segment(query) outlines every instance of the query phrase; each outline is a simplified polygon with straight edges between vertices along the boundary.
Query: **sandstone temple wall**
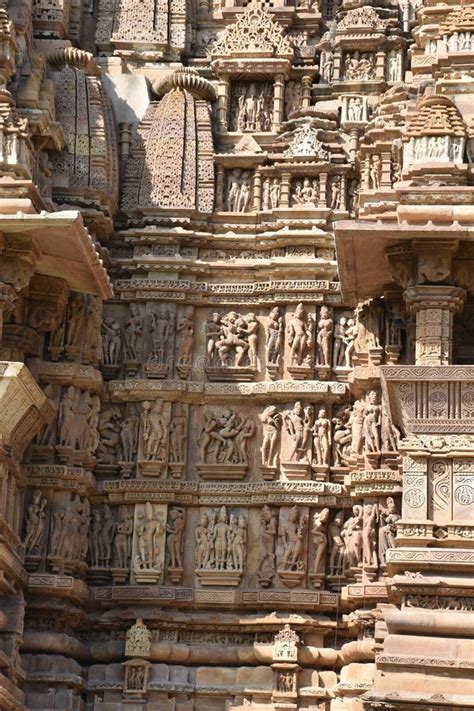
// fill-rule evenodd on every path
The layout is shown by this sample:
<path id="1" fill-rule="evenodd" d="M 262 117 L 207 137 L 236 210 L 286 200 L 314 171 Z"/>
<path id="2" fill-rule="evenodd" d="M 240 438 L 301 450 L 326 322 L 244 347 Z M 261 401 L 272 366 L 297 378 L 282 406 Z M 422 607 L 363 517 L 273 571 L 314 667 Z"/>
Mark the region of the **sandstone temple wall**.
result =
<path id="1" fill-rule="evenodd" d="M 474 708 L 474 122 L 474 4 L 468 0 L 14 0 L 0 2 L 0 710 L 16 711 L 466 711 Z"/>

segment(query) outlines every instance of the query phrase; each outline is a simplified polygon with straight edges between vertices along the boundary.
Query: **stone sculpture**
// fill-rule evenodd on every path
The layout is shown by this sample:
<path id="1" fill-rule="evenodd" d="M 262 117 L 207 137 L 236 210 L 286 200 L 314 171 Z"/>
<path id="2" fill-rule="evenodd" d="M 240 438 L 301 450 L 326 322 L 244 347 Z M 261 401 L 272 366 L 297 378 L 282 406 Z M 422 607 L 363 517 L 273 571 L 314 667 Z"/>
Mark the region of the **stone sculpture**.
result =
<path id="1" fill-rule="evenodd" d="M 66 708 L 188 708 L 327 707 L 327 711 L 465 708 L 469 701 L 471 588 L 474 419 L 473 251 L 469 243 L 473 179 L 473 11 L 470 2 L 301 0 L 291 3 L 101 0 L 81 3 L 13 0 L 0 6 L 0 377 L 0 590 L 0 706 L 60 711 Z"/>
<path id="2" fill-rule="evenodd" d="M 43 540 L 45 524 L 45 510 L 48 504 L 48 500 L 42 496 L 41 490 L 36 490 L 33 494 L 33 498 L 27 509 L 26 528 L 26 532 L 24 540 L 25 551 L 26 555 L 37 555 L 41 552 L 44 541 Z"/>
<path id="3" fill-rule="evenodd" d="M 195 531 L 196 547 L 195 553 L 196 569 L 202 585 L 218 584 L 219 580 L 227 585 L 236 585 L 240 581 L 246 561 L 247 541 L 247 519 L 244 514 L 228 513 L 226 506 L 222 506 L 218 511 L 214 511 L 212 515 L 202 514 Z"/>
<path id="4" fill-rule="evenodd" d="M 268 406 L 260 416 L 263 428 L 263 433 L 261 449 L 262 466 L 266 468 L 274 468 L 278 467 L 281 430 L 283 422 L 283 418 L 277 407 L 273 406 Z"/>
<path id="5" fill-rule="evenodd" d="M 267 364 L 267 368 L 278 366 L 279 364 L 283 342 L 284 320 L 278 307 L 274 307 L 270 313 L 267 328 L 266 356 Z"/>
<path id="6" fill-rule="evenodd" d="M 284 584 L 291 588 L 300 582 L 306 571 L 305 561 L 303 556 L 304 548 L 304 541 L 308 523 L 308 515 L 300 511 L 298 507 L 295 506 L 290 509 L 287 520 L 280 524 L 279 531 L 279 537 L 282 543 L 283 549 L 281 560 L 278 567 L 278 574 Z"/>
<path id="7" fill-rule="evenodd" d="M 260 556 L 258 579 L 260 586 L 265 588 L 271 586 L 273 582 L 276 569 L 276 543 L 278 531 L 278 523 L 276 511 L 271 509 L 267 504 L 261 509 Z"/>
<path id="8" fill-rule="evenodd" d="M 311 314 L 307 313 L 301 302 L 297 307 L 293 317 L 289 320 L 287 328 L 288 338 L 287 342 L 290 349 L 291 366 L 295 366 L 299 367 L 310 363 L 312 358 L 313 332 L 313 320 Z"/>

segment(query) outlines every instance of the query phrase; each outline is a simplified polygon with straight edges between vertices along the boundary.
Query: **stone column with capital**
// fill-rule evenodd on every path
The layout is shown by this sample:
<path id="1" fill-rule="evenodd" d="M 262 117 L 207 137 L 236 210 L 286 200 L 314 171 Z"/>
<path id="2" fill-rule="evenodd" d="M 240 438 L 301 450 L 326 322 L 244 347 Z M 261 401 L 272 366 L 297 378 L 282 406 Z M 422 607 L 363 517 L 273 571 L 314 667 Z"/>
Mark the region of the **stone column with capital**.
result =
<path id="1" fill-rule="evenodd" d="M 274 86 L 273 112 L 272 125 L 273 131 L 277 131 L 280 127 L 282 123 L 284 110 L 284 76 L 281 74 L 275 75 Z"/>
<path id="2" fill-rule="evenodd" d="M 228 108 L 230 87 L 230 83 L 228 75 L 225 75 L 220 77 L 217 90 L 218 94 L 218 106 L 217 110 L 218 120 L 218 130 L 221 134 L 228 130 Z"/>
<path id="3" fill-rule="evenodd" d="M 410 312 L 416 318 L 416 365 L 449 365 L 452 361 L 453 316 L 461 311 L 466 297 L 466 291 L 459 287 L 444 285 L 423 285 L 415 285 L 405 290 L 404 297 Z"/>

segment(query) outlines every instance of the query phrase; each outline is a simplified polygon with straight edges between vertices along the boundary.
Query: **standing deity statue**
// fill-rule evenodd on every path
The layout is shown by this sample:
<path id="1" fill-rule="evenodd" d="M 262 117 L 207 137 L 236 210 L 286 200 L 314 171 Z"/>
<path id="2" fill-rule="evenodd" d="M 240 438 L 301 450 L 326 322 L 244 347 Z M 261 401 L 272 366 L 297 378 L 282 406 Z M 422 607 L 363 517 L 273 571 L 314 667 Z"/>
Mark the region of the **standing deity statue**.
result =
<path id="1" fill-rule="evenodd" d="M 288 323 L 288 344 L 291 350 L 291 365 L 296 366 L 300 366 L 311 360 L 311 350 L 313 334 L 313 325 L 311 315 L 307 314 L 302 303 L 297 306 L 295 313 Z"/>
<path id="2" fill-rule="evenodd" d="M 175 507 L 170 510 L 170 522 L 166 526 L 166 530 L 168 534 L 167 539 L 167 547 L 169 555 L 169 567 L 172 569 L 183 569 L 184 538 L 185 516 L 185 511 L 183 508 Z"/>
<path id="3" fill-rule="evenodd" d="M 378 549 L 378 557 L 380 565 L 386 565 L 386 554 L 388 550 L 395 547 L 396 529 L 396 523 L 401 518 L 394 500 L 392 497 L 387 497 L 386 503 L 386 507 L 379 507 L 379 514 Z"/>
<path id="4" fill-rule="evenodd" d="M 122 333 L 120 324 L 118 320 L 112 317 L 106 317 L 102 323 L 102 347 L 103 363 L 106 365 L 118 365 L 120 358 L 122 346 Z"/>
<path id="5" fill-rule="evenodd" d="M 344 574 L 345 548 L 345 541 L 342 535 L 342 531 L 344 523 L 344 513 L 340 511 L 336 513 L 336 514 L 332 522 L 328 527 L 330 542 L 329 574 L 332 576 L 339 576 Z"/>
<path id="6" fill-rule="evenodd" d="M 328 467 L 330 462 L 331 444 L 331 420 L 327 415 L 327 409 L 325 405 L 319 409 L 318 415 L 315 421 L 312 429 L 314 449 L 316 456 L 316 465 L 321 466 Z"/>
<path id="7" fill-rule="evenodd" d="M 400 433 L 396 426 L 393 423 L 387 411 L 385 404 L 382 404 L 381 425 L 381 446 L 383 452 L 398 452 L 399 444 L 401 437 Z"/>
<path id="8" fill-rule="evenodd" d="M 345 339 L 347 331 L 347 326 L 348 322 L 347 318 L 343 316 L 338 319 L 334 326 L 333 341 L 333 368 L 344 366 L 345 346 Z"/>
<path id="9" fill-rule="evenodd" d="M 75 448 L 77 443 L 78 429 L 77 411 L 78 409 L 78 398 L 79 390 L 77 390 L 73 386 L 69 386 L 66 392 L 62 397 L 60 402 L 58 420 L 58 438 L 60 446 Z"/>
<path id="10" fill-rule="evenodd" d="M 382 169 L 382 162 L 380 156 L 376 154 L 372 156 L 369 173 L 371 184 L 372 189 L 377 190 L 381 187 Z"/>
<path id="11" fill-rule="evenodd" d="M 303 560 L 304 538 L 308 522 L 308 516 L 299 512 L 298 506 L 294 506 L 290 511 L 287 521 L 281 526 L 279 534 L 283 545 L 282 570 L 304 570 L 305 565 Z"/>
<path id="12" fill-rule="evenodd" d="M 115 535 L 113 542 L 113 565 L 115 568 L 124 569 L 128 568 L 131 555 L 131 548 L 133 528 L 133 513 L 129 511 L 128 507 L 123 505 L 119 507 L 118 520 Z"/>
<path id="13" fill-rule="evenodd" d="M 179 320 L 178 319 L 176 330 L 177 335 L 176 354 L 176 361 L 178 365 L 189 365 L 191 362 L 194 331 L 194 309 L 192 306 L 188 306 Z"/>
<path id="14" fill-rule="evenodd" d="M 187 418 L 185 409 L 183 404 L 179 402 L 175 405 L 169 429 L 170 436 L 169 439 L 170 446 L 169 453 L 169 461 L 172 463 L 184 463 L 185 459 L 187 428 Z"/>
<path id="15" fill-rule="evenodd" d="M 83 345 L 85 349 L 93 353 L 99 360 L 102 352 L 102 336 L 101 331 L 103 307 L 102 301 L 98 296 L 88 295 L 86 299 L 86 311 L 84 319 Z"/>
<path id="16" fill-rule="evenodd" d="M 279 449 L 283 419 L 281 414 L 275 406 L 268 406 L 264 411 L 260 417 L 263 428 L 263 435 L 261 449 L 262 465 L 268 467 L 273 467 L 278 466 L 279 458 Z"/>
<path id="17" fill-rule="evenodd" d="M 331 350 L 334 325 L 331 310 L 326 306 L 321 306 L 320 317 L 317 328 L 318 364 L 325 366 L 330 366 L 331 362 Z"/>
<path id="18" fill-rule="evenodd" d="M 312 411 L 307 408 L 303 408 L 302 403 L 297 401 L 292 410 L 285 412 L 283 419 L 285 429 L 289 436 L 292 442 L 291 449 L 289 455 L 289 461 L 295 460 L 298 461 L 304 460 L 307 456 L 309 438 L 313 424 Z"/>
<path id="19" fill-rule="evenodd" d="M 355 401 L 352 410 L 349 422 L 352 434 L 352 440 L 351 447 L 353 455 L 358 456 L 363 453 L 364 439 L 364 428 L 366 404 L 364 400 L 360 399 Z"/>
<path id="20" fill-rule="evenodd" d="M 209 539 L 210 527 L 210 521 L 208 515 L 203 512 L 199 518 L 198 524 L 195 529 L 195 541 L 196 545 L 195 552 L 195 561 L 196 569 L 207 569 L 210 558 L 210 543 Z"/>
<path id="21" fill-rule="evenodd" d="M 144 321 L 138 305 L 132 303 L 129 307 L 129 314 L 124 322 L 124 334 L 123 338 L 125 359 L 131 361 L 140 361 L 142 353 L 142 340 Z"/>
<path id="22" fill-rule="evenodd" d="M 267 364 L 278 365 L 283 341 L 283 337 L 284 321 L 282 316 L 278 307 L 274 307 L 270 313 L 267 328 L 267 333 L 266 354 Z"/>
<path id="23" fill-rule="evenodd" d="M 212 537 L 211 539 L 214 545 L 215 555 L 215 566 L 216 570 L 223 570 L 227 568 L 228 552 L 228 540 L 231 529 L 228 520 L 226 507 L 222 506 L 219 512 L 217 522 L 213 528 Z"/>
<path id="24" fill-rule="evenodd" d="M 341 535 L 345 544 L 345 568 L 357 568 L 362 562 L 363 548 L 363 506 L 355 504 L 352 508 L 353 514 L 344 524 Z"/>
<path id="25" fill-rule="evenodd" d="M 112 555 L 112 544 L 114 537 L 116 526 L 112 513 L 108 504 L 103 504 L 102 521 L 102 525 L 98 537 L 98 543 L 100 560 L 102 567 L 109 567 Z"/>
<path id="26" fill-rule="evenodd" d="M 33 492 L 32 500 L 27 509 L 26 518 L 26 533 L 24 541 L 25 551 L 26 555 L 37 555 L 41 553 L 45 523 L 45 510 L 48 503 L 48 500 L 42 496 L 41 490 L 38 489 Z"/>
<path id="27" fill-rule="evenodd" d="M 379 453 L 381 449 L 380 435 L 381 423 L 381 414 L 382 408 L 379 395 L 376 390 L 371 390 L 367 395 L 364 413 L 363 434 L 366 453 Z"/>
<path id="28" fill-rule="evenodd" d="M 363 564 L 367 566 L 376 567 L 378 562 L 376 548 L 377 541 L 376 530 L 376 524 L 378 520 L 378 505 L 376 504 L 367 504 L 364 506 L 363 517 L 362 542 L 363 542 Z"/>
<path id="29" fill-rule="evenodd" d="M 168 424 L 162 413 L 163 402 L 158 398 L 153 404 L 147 401 L 143 403 L 142 407 L 141 422 L 141 427 L 143 447 L 143 455 L 145 460 L 162 461 L 166 461 L 167 453 L 167 444 Z"/>
<path id="30" fill-rule="evenodd" d="M 270 190 L 270 203 L 272 209 L 277 209 L 279 205 L 281 190 L 280 182 L 278 178 L 274 178 Z"/>
<path id="31" fill-rule="evenodd" d="M 351 454 L 352 433 L 350 421 L 352 413 L 350 407 L 343 407 L 332 420 L 334 426 L 333 435 L 333 463 L 334 467 L 348 466 L 348 461 Z"/>
<path id="32" fill-rule="evenodd" d="M 148 361 L 158 365 L 165 366 L 169 348 L 173 335 L 175 321 L 174 314 L 162 306 L 156 310 L 151 312 L 150 319 L 149 331 L 151 335 L 152 349 Z"/>
<path id="33" fill-rule="evenodd" d="M 329 516 L 329 508 L 325 508 L 320 511 L 315 513 L 313 517 L 313 523 L 311 531 L 315 548 L 315 555 L 313 567 L 313 574 L 320 574 L 324 573 L 325 564 L 325 557 L 328 539 L 326 529 Z"/>
<path id="34" fill-rule="evenodd" d="M 86 303 L 84 294 L 75 293 L 71 297 L 68 307 L 67 316 L 66 343 L 67 347 L 76 347 L 80 346 L 84 335 L 84 328 L 86 317 Z"/>
<path id="35" fill-rule="evenodd" d="M 146 502 L 145 506 L 145 510 L 138 514 L 136 527 L 138 554 L 136 561 L 136 566 L 140 569 L 158 569 L 161 552 L 159 542 L 159 538 L 164 532 L 165 528 L 161 519 L 161 512 L 155 512 L 153 506 L 150 502 Z"/>
<path id="36" fill-rule="evenodd" d="M 99 540 L 102 527 L 102 520 L 100 512 L 98 509 L 94 509 L 91 515 L 91 519 L 89 529 L 89 547 L 90 567 L 96 568 L 100 566 L 100 551 Z"/>
<path id="37" fill-rule="evenodd" d="M 259 580 L 260 584 L 266 587 L 270 584 L 276 569 L 276 539 L 278 530 L 277 517 L 276 511 L 272 510 L 268 505 L 264 505 L 261 511 L 260 557 L 259 570 Z"/>
<path id="38" fill-rule="evenodd" d="M 49 556 L 62 556 L 64 551 L 66 541 L 65 539 L 67 519 L 66 518 L 66 510 L 64 506 L 56 506 L 52 513 L 52 526 L 49 547 Z"/>
<path id="39" fill-rule="evenodd" d="M 355 349 L 355 345 L 358 334 L 359 328 L 357 322 L 353 319 L 348 319 L 347 326 L 343 340 L 345 350 L 344 351 L 344 364 L 346 368 L 350 368 L 353 364 L 352 360 Z"/>
<path id="40" fill-rule="evenodd" d="M 134 408 L 130 412 L 129 416 L 122 420 L 120 434 L 122 449 L 123 462 L 134 462 L 137 449 L 139 418 Z"/>

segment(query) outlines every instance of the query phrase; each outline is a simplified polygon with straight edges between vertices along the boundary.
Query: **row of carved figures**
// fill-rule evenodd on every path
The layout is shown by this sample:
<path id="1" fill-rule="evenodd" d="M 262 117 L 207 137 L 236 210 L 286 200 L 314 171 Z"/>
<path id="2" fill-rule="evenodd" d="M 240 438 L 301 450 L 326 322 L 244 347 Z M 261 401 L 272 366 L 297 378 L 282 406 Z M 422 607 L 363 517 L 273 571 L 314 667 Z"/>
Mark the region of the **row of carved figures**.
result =
<path id="1" fill-rule="evenodd" d="M 151 505 L 147 505 L 144 511 L 138 513 L 135 527 L 133 508 L 123 505 L 119 506 L 115 515 L 107 503 L 91 510 L 89 499 L 74 495 L 69 502 L 50 506 L 47 499 L 38 488 L 33 492 L 31 501 L 26 510 L 24 545 L 27 561 L 39 560 L 47 550 L 47 557 L 56 567 L 61 568 L 55 561 L 67 561 L 72 564 L 83 564 L 87 560 L 91 568 L 129 569 L 132 553 L 132 537 L 135 529 L 137 540 L 136 565 L 145 568 L 153 568 L 157 555 L 157 537 L 166 531 L 170 568 L 182 568 L 183 536 L 185 517 L 184 508 L 172 507 L 169 513 L 169 520 L 163 528 Z M 47 524 L 47 514 L 49 518 L 49 531 Z"/>
<path id="2" fill-rule="evenodd" d="M 70 360 L 82 359 L 83 362 L 90 362 L 94 364 L 100 362 L 102 356 L 101 329 L 103 306 L 100 298 L 92 295 L 73 293 L 70 298 L 63 318 L 58 327 L 51 336 L 49 343 L 49 351 L 53 360 L 57 360 L 65 356 Z"/>
<path id="3" fill-rule="evenodd" d="M 339 511 L 332 516 L 329 507 L 312 514 L 310 535 L 313 545 L 313 560 L 311 573 L 315 576 L 349 576 L 354 569 L 361 567 L 375 568 L 385 565 L 386 551 L 395 546 L 396 522 L 401 518 L 394 498 L 388 497 L 384 505 L 378 503 L 362 505 L 358 504 L 354 505 L 350 516 L 346 518 L 345 511 Z M 307 572 L 307 563 L 306 540 L 310 524 L 308 510 L 295 506 L 290 510 L 287 516 L 279 521 L 278 511 L 266 505 L 261 512 L 261 523 L 259 579 L 261 585 L 269 584 L 277 571 L 284 582 L 286 571 L 303 574 Z M 291 577 L 287 580 L 291 584 Z"/>
<path id="4" fill-rule="evenodd" d="M 236 311 L 209 313 L 205 327 L 207 343 L 207 366 L 257 367 L 258 349 L 262 331 L 265 331 L 267 364 L 274 367 L 283 355 L 285 340 L 290 350 L 290 364 L 299 366 L 306 362 L 331 367 L 351 367 L 353 354 L 374 347 L 400 345 L 400 334 L 393 335 L 402 324 L 388 312 L 381 301 L 373 300 L 361 304 L 352 312 L 340 309 L 338 316 L 332 307 L 322 305 L 318 314 L 300 302 L 293 313 L 275 305 L 271 310 L 265 327 L 255 313 L 240 313 Z M 173 361 L 181 377 L 189 377 L 193 359 L 196 312 L 192 305 L 178 309 L 170 303 L 143 307 L 140 303 L 130 303 L 126 315 L 106 315 L 102 320 L 102 304 L 96 297 L 90 303 L 78 298 L 74 295 L 67 308 L 67 314 L 58 331 L 53 333 L 49 345 L 50 354 L 61 336 L 67 335 L 65 341 L 69 360 L 81 360 L 86 343 L 101 351 L 96 363 L 102 361 L 104 368 L 114 368 L 115 374 L 122 363 L 135 365 L 134 374 L 142 364 L 148 377 L 169 377 Z M 304 201 L 314 189 L 310 179 L 304 179 L 297 186 Z M 84 304 L 93 306 L 93 318 Z"/>
<path id="5" fill-rule="evenodd" d="M 36 490 L 27 509 L 24 544 L 27 561 L 41 558 L 48 543 L 48 559 L 59 569 L 58 559 L 83 564 L 87 559 L 91 568 L 127 570 L 131 564 L 137 576 L 144 571 L 160 571 L 165 561 L 165 544 L 167 565 L 171 575 L 184 569 L 183 561 L 186 514 L 184 507 L 170 506 L 167 523 L 163 520 L 161 511 L 156 512 L 151 504 L 145 504 L 137 514 L 135 525 L 133 510 L 130 506 L 119 505 L 115 515 L 107 503 L 91 510 L 88 500 L 75 495 L 68 505 L 56 505 L 51 511 L 49 536 L 46 530 L 46 516 L 49 505 L 41 490 Z M 359 567 L 374 569 L 385 564 L 386 551 L 394 546 L 399 511 L 393 497 L 388 497 L 385 503 L 355 504 L 347 517 L 343 510 L 333 513 L 327 508 L 314 512 L 310 522 L 308 508 L 296 506 L 279 511 L 266 505 L 261 509 L 259 541 L 258 580 L 263 588 L 273 583 L 277 571 L 284 583 L 290 586 L 308 572 L 316 576 L 349 576 Z M 195 549 L 194 562 L 196 571 L 243 572 L 246 566 L 248 534 L 248 512 L 223 507 L 201 511 L 194 532 Z M 132 562 L 132 537 L 135 533 L 135 556 Z M 309 570 L 308 545 L 310 540 L 312 565 Z"/>
<path id="6" fill-rule="evenodd" d="M 124 413 L 118 405 L 106 404 L 100 412 L 100 399 L 71 386 L 64 393 L 58 408 L 57 432 L 49 426 L 37 437 L 37 443 L 32 449 L 32 457 L 43 457 L 45 446 L 53 451 L 52 443 L 58 438 L 59 444 L 55 447 L 59 459 L 76 451 L 95 455 L 98 464 L 105 465 L 140 462 L 145 468 L 148 462 L 158 462 L 184 466 L 186 461 L 189 408 L 181 403 L 170 404 L 160 399 L 139 404 L 129 404 Z M 327 404 L 304 404 L 298 400 L 290 410 L 269 404 L 258 416 L 261 424 L 261 463 L 263 467 L 278 468 L 281 460 L 312 463 L 324 467 L 346 467 L 351 457 L 391 452 L 397 452 L 399 433 L 392 423 L 382 402 L 378 391 L 373 389 L 351 405 L 338 406 L 332 415 Z M 240 413 L 229 407 L 209 408 L 203 409 L 201 426 L 198 436 L 198 464 L 224 464 L 249 465 L 248 449 L 257 432 L 257 421 L 248 413 Z M 285 447 L 282 449 L 282 433 L 285 433 Z"/>
<path id="7" fill-rule="evenodd" d="M 278 366 L 286 343 L 289 351 L 289 367 L 316 366 L 339 368 L 350 368 L 353 364 L 353 356 L 372 348 L 380 348 L 386 345 L 401 347 L 401 322 L 387 316 L 381 304 L 374 301 L 359 305 L 352 316 L 343 315 L 336 319 L 332 309 L 326 305 L 321 307 L 317 318 L 300 302 L 294 313 L 284 318 L 281 308 L 275 307 L 271 310 L 266 327 L 266 360 L 269 367 Z M 228 367 L 257 366 L 258 348 L 261 325 L 253 312 L 245 316 L 233 310 L 224 315 L 215 312 L 210 315 L 205 327 L 207 342 L 207 366 L 217 365 L 222 369 Z"/>
<path id="8" fill-rule="evenodd" d="M 342 79 L 348 81 L 365 81 L 378 78 L 376 72 L 376 53 L 355 51 L 345 52 L 340 72 L 340 76 L 335 77 L 334 68 L 334 57 L 332 52 L 326 50 L 321 57 L 322 63 L 322 68 L 321 72 L 323 81 L 330 83 L 336 79 Z M 387 53 L 385 64 L 385 80 L 392 82 L 403 81 L 403 56 L 401 51 L 397 50 L 393 50 Z"/>
<path id="9" fill-rule="evenodd" d="M 255 313 L 211 312 L 205 325 L 206 341 L 206 368 L 217 369 L 222 372 L 230 368 L 246 368 L 257 369 L 261 332 L 265 331 L 267 365 L 272 369 L 279 364 L 284 355 L 284 346 L 289 346 L 289 366 L 312 366 L 351 367 L 354 354 L 385 346 L 401 346 L 401 320 L 390 315 L 381 303 L 374 300 L 359 305 L 353 313 L 347 311 L 336 317 L 333 308 L 323 305 L 316 315 L 301 302 L 292 313 L 284 314 L 284 308 L 274 307 L 271 311 L 265 328 Z M 177 319 L 172 307 L 164 305 L 145 311 L 141 305 L 133 303 L 129 307 L 129 314 L 123 319 L 107 315 L 102 324 L 103 365 L 118 368 L 122 361 L 144 364 L 145 373 L 152 377 L 170 376 L 173 357 L 180 377 L 189 377 L 193 360 L 193 349 L 195 326 L 195 309 L 187 306 Z M 150 335 L 151 348 L 147 356 L 143 354 L 146 329 Z M 194 354 L 195 366 L 199 362 L 200 354 Z"/>
<path id="10" fill-rule="evenodd" d="M 344 210 L 353 211 L 356 203 L 358 181 L 354 179 L 348 180 L 347 193 L 344 199 L 342 182 L 346 179 L 340 175 L 326 176 L 325 193 L 321 193 L 321 181 L 319 176 L 302 176 L 294 176 L 289 183 L 289 198 L 286 204 L 282 205 L 282 182 L 280 177 L 264 177 L 262 181 L 262 193 L 259 202 L 258 209 L 266 211 L 281 208 L 309 206 L 314 208 L 323 206 L 335 210 Z M 255 208 L 253 199 L 254 183 L 254 176 L 253 171 L 236 168 L 226 172 L 226 184 L 224 204 L 226 211 L 242 213 L 251 211 Z M 355 108 L 351 104 L 351 111 Z"/>

